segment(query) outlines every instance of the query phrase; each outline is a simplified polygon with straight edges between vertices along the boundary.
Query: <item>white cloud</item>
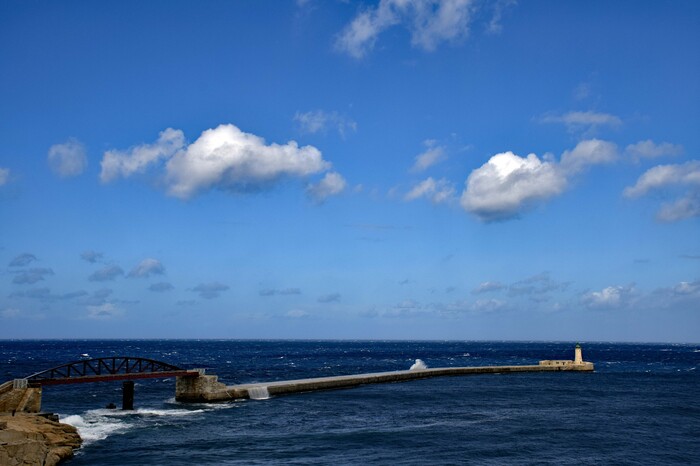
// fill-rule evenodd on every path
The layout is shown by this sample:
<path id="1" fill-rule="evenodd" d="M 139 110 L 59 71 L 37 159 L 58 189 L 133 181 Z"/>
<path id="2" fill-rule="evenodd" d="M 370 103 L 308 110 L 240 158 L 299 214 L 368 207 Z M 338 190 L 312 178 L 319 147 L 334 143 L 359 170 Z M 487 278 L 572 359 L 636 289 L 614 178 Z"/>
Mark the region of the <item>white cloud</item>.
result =
<path id="1" fill-rule="evenodd" d="M 192 287 L 192 291 L 197 292 L 200 296 L 205 299 L 212 299 L 220 296 L 220 293 L 229 289 L 229 286 L 216 282 L 212 282 L 210 283 L 206 283 L 200 284 L 193 288 Z"/>
<path id="2" fill-rule="evenodd" d="M 627 187 L 623 192 L 624 196 L 630 198 L 638 198 L 651 192 L 666 189 L 673 191 L 683 190 L 683 194 L 674 201 L 663 203 L 657 214 L 657 220 L 664 222 L 672 222 L 694 217 L 700 217 L 700 161 L 694 160 L 681 164 L 659 165 L 648 170 L 640 176 L 634 186 Z"/>
<path id="3" fill-rule="evenodd" d="M 700 186 L 700 161 L 693 160 L 682 164 L 659 165 L 648 170 L 643 174 L 639 178 L 634 186 L 625 188 L 623 194 L 627 197 L 632 198 L 636 198 L 646 194 L 650 191 L 667 187 L 680 186 Z"/>
<path id="4" fill-rule="evenodd" d="M 91 250 L 88 250 L 81 253 L 80 257 L 84 260 L 90 263 L 95 263 L 103 259 L 103 254 L 99 252 Z"/>
<path id="5" fill-rule="evenodd" d="M 56 144 L 50 147 L 48 154 L 48 163 L 53 172 L 62 177 L 76 176 L 82 174 L 87 167 L 88 163 L 85 146 L 81 142 L 74 138 L 70 138 L 64 143 L 60 144 Z"/>
<path id="6" fill-rule="evenodd" d="M 129 272 L 129 277 L 148 277 L 152 275 L 161 275 L 165 273 L 165 269 L 161 262 L 156 259 L 151 258 L 147 258 L 142 261 Z"/>
<path id="7" fill-rule="evenodd" d="M 679 295 L 700 294 L 700 281 L 689 282 L 683 281 L 672 288 L 674 293 Z"/>
<path id="8" fill-rule="evenodd" d="M 582 303 L 587 307 L 593 309 L 613 309 L 627 307 L 630 303 L 636 291 L 632 285 L 627 286 L 610 286 L 598 291 L 594 291 L 584 294 L 581 299 Z"/>
<path id="9" fill-rule="evenodd" d="M 332 127 L 337 130 L 341 137 L 345 137 L 348 132 L 357 130 L 357 123 L 351 119 L 342 115 L 335 111 L 331 112 L 327 112 L 322 110 L 314 110 L 307 112 L 297 112 L 294 117 L 294 121 L 296 121 L 302 133 L 314 134 L 320 132 L 324 132 L 328 127 Z"/>
<path id="10" fill-rule="evenodd" d="M 379 35 L 388 28 L 401 24 L 411 30 L 411 44 L 427 51 L 433 51 L 442 41 L 457 41 L 467 36 L 474 2 L 470 0 L 381 0 L 376 7 L 367 9 L 358 14 L 353 20 L 341 33 L 337 39 L 336 46 L 338 50 L 345 52 L 358 59 L 364 57 L 374 46 Z"/>
<path id="11" fill-rule="evenodd" d="M 16 272 L 15 271 L 16 275 L 11 283 L 18 284 L 33 284 L 39 281 L 43 281 L 46 276 L 54 275 L 53 269 L 48 268 L 32 268 L 28 269 Z"/>
<path id="12" fill-rule="evenodd" d="M 674 156 L 681 155 L 684 151 L 683 145 L 672 144 L 667 142 L 656 144 L 651 140 L 650 140 L 640 141 L 634 144 L 628 145 L 625 149 L 625 154 L 637 161 L 641 159 L 656 158 L 668 156 Z"/>
<path id="13" fill-rule="evenodd" d="M 663 203 L 656 216 L 657 220 L 668 223 L 695 217 L 700 217 L 700 193 L 696 192 L 689 192 L 686 196 L 671 202 Z"/>
<path id="14" fill-rule="evenodd" d="M 114 265 L 108 265 L 96 271 L 89 276 L 88 280 L 91 281 L 103 282 L 104 281 L 111 281 L 118 277 L 123 276 L 124 272 L 121 267 Z"/>
<path id="15" fill-rule="evenodd" d="M 496 299 L 480 299 L 472 303 L 470 307 L 471 312 L 478 313 L 484 313 L 495 312 L 504 309 L 506 306 L 506 302 Z"/>
<path id="16" fill-rule="evenodd" d="M 445 179 L 436 180 L 430 177 L 415 185 L 403 198 L 407 201 L 411 201 L 423 197 L 429 199 L 432 203 L 437 204 L 448 202 L 454 198 L 455 194 L 455 189 L 451 182 Z"/>
<path id="17" fill-rule="evenodd" d="M 579 142 L 574 149 L 564 152 L 561 157 L 560 166 L 569 173 L 576 173 L 582 171 L 589 166 L 598 164 L 611 163 L 617 159 L 617 146 L 610 142 L 597 139 L 590 139 Z"/>
<path id="18" fill-rule="evenodd" d="M 569 178 L 583 171 L 591 165 L 613 162 L 617 157 L 617 147 L 612 143 L 596 139 L 580 141 L 574 149 L 565 151 L 562 155 L 559 164 L 548 154 L 541 160 L 534 154 L 530 154 L 526 157 L 521 157 L 509 151 L 492 156 L 487 163 L 472 171 L 467 180 L 461 198 L 462 207 L 486 222 L 504 220 L 515 217 L 521 212 L 562 193 L 568 185 Z"/>
<path id="19" fill-rule="evenodd" d="M 169 291 L 174 289 L 174 287 L 171 283 L 165 282 L 158 282 L 160 283 L 155 283 L 149 286 L 148 290 L 155 292 L 164 292 Z"/>
<path id="20" fill-rule="evenodd" d="M 144 173 L 148 167 L 162 160 L 168 159 L 185 146 L 185 139 L 182 131 L 168 128 L 159 134 L 158 140 L 152 144 L 144 144 L 133 147 L 126 151 L 122 151 L 114 150 L 105 152 L 101 164 L 102 169 L 100 176 L 102 182 L 109 182 L 121 176 L 125 178 L 137 173 Z"/>
<path id="21" fill-rule="evenodd" d="M 123 315 L 123 311 L 115 306 L 113 303 L 105 303 L 100 305 L 94 306 L 87 306 L 87 310 L 88 312 L 87 317 L 91 319 L 102 320 L 106 320 L 117 317 Z"/>
<path id="22" fill-rule="evenodd" d="M 518 0 L 498 0 L 493 3 L 493 14 L 487 26 L 486 31 L 491 34 L 498 34 L 502 32 L 502 26 L 501 22 L 504 12 L 507 8 L 516 4 Z"/>
<path id="23" fill-rule="evenodd" d="M 485 221 L 496 221 L 515 217 L 520 211 L 528 208 L 536 202 L 546 200 L 563 192 L 567 184 L 566 177 L 558 168 L 554 162 L 541 162 L 535 154 L 530 154 L 526 157 L 521 157 L 510 152 L 505 152 L 493 156 L 481 167 L 472 171 L 467 180 L 460 201 L 463 208 Z"/>
<path id="24" fill-rule="evenodd" d="M 166 167 L 168 188 L 170 194 L 180 198 L 188 198 L 205 189 L 217 188 L 242 192 L 261 189 L 285 176 L 303 177 L 328 170 L 331 164 L 324 161 L 320 151 L 312 146 L 299 147 L 295 141 L 291 141 L 284 145 L 274 144 L 267 145 L 263 139 L 255 135 L 243 132 L 235 126 L 231 124 L 204 131 L 198 139 L 184 150 L 180 151 L 169 160 Z"/>
<path id="25" fill-rule="evenodd" d="M 12 267 L 21 267 L 26 266 L 33 262 L 37 260 L 36 256 L 32 254 L 28 253 L 24 253 L 15 257 L 10 261 L 9 266 Z"/>
<path id="26" fill-rule="evenodd" d="M 2 186 L 8 182 L 10 173 L 10 170 L 6 168 L 0 168 L 0 186 Z"/>
<path id="27" fill-rule="evenodd" d="M 306 191 L 309 196 L 318 202 L 322 202 L 329 197 L 340 194 L 347 186 L 346 180 L 337 172 L 329 172 L 317 183 L 308 185 Z"/>
<path id="28" fill-rule="evenodd" d="M 146 171 L 151 165 L 165 165 L 164 184 L 169 194 L 182 199 L 187 199 L 202 191 L 216 188 L 237 192 L 250 192 L 265 189 L 284 177 L 304 177 L 329 170 L 332 165 L 323 159 L 320 151 L 312 146 L 299 147 L 294 140 L 284 144 L 266 144 L 264 139 L 252 134 L 243 132 L 233 124 L 225 124 L 212 129 L 204 131 L 196 141 L 187 146 L 182 131 L 169 128 L 160 133 L 157 143 L 138 146 L 125 151 L 108 151 L 103 156 L 101 179 L 106 182 L 121 176 L 126 177 Z"/>
<path id="29" fill-rule="evenodd" d="M 441 146 L 436 146 L 434 141 L 429 140 L 424 142 L 424 143 L 428 148 L 423 152 L 415 157 L 415 161 L 411 171 L 416 172 L 423 171 L 432 166 L 438 163 L 446 158 L 445 149 Z"/>
<path id="30" fill-rule="evenodd" d="M 488 282 L 483 282 L 471 292 L 474 294 L 479 294 L 489 292 L 493 292 L 502 290 L 507 287 L 500 282 L 496 282 L 486 281 Z"/>
<path id="31" fill-rule="evenodd" d="M 568 131 L 572 132 L 576 132 L 594 130 L 599 127 L 607 126 L 608 127 L 617 127 L 622 124 L 622 120 L 617 116 L 611 114 L 591 111 L 573 111 L 560 115 L 552 114 L 541 116 L 540 121 L 544 123 L 556 123 L 565 125 Z"/>

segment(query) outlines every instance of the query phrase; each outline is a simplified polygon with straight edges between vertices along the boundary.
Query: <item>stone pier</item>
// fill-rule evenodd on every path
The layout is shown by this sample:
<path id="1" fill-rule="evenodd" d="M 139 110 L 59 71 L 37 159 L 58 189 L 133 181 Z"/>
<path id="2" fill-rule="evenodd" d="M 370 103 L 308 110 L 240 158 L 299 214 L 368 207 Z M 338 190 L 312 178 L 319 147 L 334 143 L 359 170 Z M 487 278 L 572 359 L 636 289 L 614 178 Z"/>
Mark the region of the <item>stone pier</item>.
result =
<path id="1" fill-rule="evenodd" d="M 251 398 L 251 392 L 265 389 L 270 396 L 334 389 L 350 388 L 370 384 L 401 382 L 443 376 L 460 376 L 482 374 L 494 374 L 536 372 L 562 372 L 566 371 L 589 372 L 594 371 L 593 363 L 552 365 L 547 363 L 535 365 L 493 366 L 436 368 L 338 376 L 246 384 L 227 386 L 219 382 L 217 377 L 212 375 L 201 376 L 197 378 L 178 380 L 177 387 L 176 399 L 183 402 L 220 401 L 225 401 Z"/>

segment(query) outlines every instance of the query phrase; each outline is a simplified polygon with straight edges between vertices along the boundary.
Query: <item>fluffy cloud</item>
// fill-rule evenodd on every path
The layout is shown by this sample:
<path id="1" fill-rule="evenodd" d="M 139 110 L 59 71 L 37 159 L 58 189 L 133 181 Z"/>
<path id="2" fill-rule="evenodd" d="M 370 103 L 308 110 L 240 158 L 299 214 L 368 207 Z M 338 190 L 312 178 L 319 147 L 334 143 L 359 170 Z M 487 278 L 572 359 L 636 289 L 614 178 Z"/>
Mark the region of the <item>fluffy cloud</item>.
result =
<path id="1" fill-rule="evenodd" d="M 379 35 L 388 28 L 402 24 L 410 30 L 412 45 L 431 52 L 442 42 L 460 40 L 468 35 L 474 2 L 470 0 L 381 0 L 376 7 L 367 9 L 358 14 L 337 38 L 336 48 L 358 59 L 364 57 L 374 46 Z"/>
<path id="2" fill-rule="evenodd" d="M 79 175 L 83 173 L 87 167 L 88 163 L 85 146 L 81 142 L 74 138 L 70 138 L 64 143 L 51 146 L 48 153 L 48 163 L 53 172 L 62 177 L 69 177 Z"/>
<path id="3" fill-rule="evenodd" d="M 516 217 L 521 212 L 562 193 L 568 185 L 569 178 L 583 171 L 589 166 L 614 161 L 617 157 L 617 147 L 612 143 L 595 139 L 580 141 L 575 148 L 564 152 L 559 163 L 547 156 L 541 160 L 534 154 L 530 154 L 526 157 L 521 157 L 509 151 L 492 156 L 487 163 L 472 171 L 467 180 L 460 200 L 462 207 L 482 220 L 487 222 L 504 220 Z"/>
<path id="4" fill-rule="evenodd" d="M 160 283 L 155 283 L 149 286 L 149 290 L 155 292 L 163 292 L 172 290 L 174 288 L 172 284 L 167 282 L 158 282 Z"/>
<path id="5" fill-rule="evenodd" d="M 661 165 L 651 168 L 639 177 L 634 186 L 625 188 L 623 195 L 629 198 L 638 198 L 654 191 L 664 190 L 675 191 L 682 191 L 681 197 L 671 202 L 663 203 L 657 214 L 657 220 L 665 222 L 672 222 L 694 217 L 700 217 L 700 161 L 693 160 L 683 164 Z"/>
<path id="6" fill-rule="evenodd" d="M 540 118 L 540 121 L 544 123 L 555 123 L 564 124 L 570 132 L 590 131 L 602 126 L 615 127 L 622 125 L 622 120 L 617 116 L 610 114 L 591 111 L 582 112 L 580 111 L 574 111 L 559 115 L 546 115 Z"/>
<path id="7" fill-rule="evenodd" d="M 212 282 L 208 283 L 199 284 L 191 290 L 197 293 L 203 298 L 206 299 L 212 299 L 220 296 L 220 293 L 229 289 L 229 286 L 216 282 Z"/>
<path id="8" fill-rule="evenodd" d="M 575 174 L 580 172 L 592 165 L 610 163 L 616 160 L 618 153 L 617 146 L 610 142 L 597 139 L 592 139 L 579 142 L 574 149 L 566 151 L 562 154 L 560 164 L 561 168 L 569 174 Z"/>
<path id="9" fill-rule="evenodd" d="M 306 189 L 307 194 L 313 199 L 318 202 L 324 202 L 328 197 L 340 194 L 346 188 L 347 184 L 346 180 L 339 174 L 335 172 L 329 172 L 317 183 L 309 184 Z"/>
<path id="10" fill-rule="evenodd" d="M 148 277 L 152 275 L 161 275 L 165 273 L 165 269 L 161 262 L 156 259 L 150 258 L 146 258 L 131 270 L 128 276 L 134 278 L 144 277 Z"/>
<path id="11" fill-rule="evenodd" d="M 625 149 L 625 154 L 629 156 L 635 160 L 657 158 L 667 156 L 674 156 L 681 155 L 684 151 L 683 146 L 669 143 L 667 142 L 656 144 L 651 140 L 647 140 L 643 141 L 640 141 L 635 144 L 628 145 Z"/>
<path id="12" fill-rule="evenodd" d="M 451 182 L 445 179 L 436 180 L 430 177 L 415 185 L 404 197 L 405 201 L 410 201 L 425 197 L 435 204 L 445 203 L 451 201 L 455 195 L 455 189 Z"/>
<path id="13" fill-rule="evenodd" d="M 435 145 L 435 141 L 429 140 L 423 143 L 428 147 L 425 151 L 415 157 L 415 161 L 411 171 L 416 172 L 423 171 L 445 159 L 446 156 L 444 147 Z"/>
<path id="14" fill-rule="evenodd" d="M 581 297 L 581 302 L 587 307 L 591 309 L 614 309 L 627 307 L 631 302 L 635 295 L 635 288 L 631 285 L 626 286 L 610 286 L 598 291 L 588 292 Z"/>
<path id="15" fill-rule="evenodd" d="M 526 157 L 521 157 L 510 152 L 504 152 L 491 157 L 487 163 L 470 174 L 460 200 L 462 207 L 484 221 L 496 221 L 516 217 L 521 210 L 529 208 L 537 202 L 549 199 L 563 192 L 567 184 L 566 178 L 553 162 L 541 162 L 535 154 L 530 154 Z"/>
<path id="16" fill-rule="evenodd" d="M 326 131 L 330 127 L 336 129 L 341 137 L 345 137 L 348 132 L 355 132 L 357 129 L 357 123 L 351 119 L 342 115 L 337 112 L 328 112 L 321 110 L 315 110 L 307 112 L 297 112 L 294 117 L 294 121 L 298 124 L 299 128 L 302 133 L 313 134 Z"/>
<path id="17" fill-rule="evenodd" d="M 103 258 L 103 254 L 99 252 L 89 250 L 82 253 L 81 253 L 80 257 L 84 260 L 90 263 L 95 263 L 99 261 Z"/>
<path id="18" fill-rule="evenodd" d="M 626 188 L 623 193 L 626 197 L 635 198 L 642 196 L 653 190 L 669 187 L 680 186 L 700 186 L 700 161 L 693 160 L 683 164 L 659 165 L 648 170 L 643 174 L 639 178 L 634 186 Z"/>
<path id="19" fill-rule="evenodd" d="M 16 273 L 16 275 L 11 283 L 18 284 L 33 284 L 39 281 L 43 281 L 46 276 L 50 275 L 54 275 L 53 269 L 48 268 L 33 268 L 21 271 Z"/>
<path id="20" fill-rule="evenodd" d="M 106 320 L 114 318 L 123 315 L 123 311 L 115 306 L 113 303 L 105 303 L 98 306 L 87 306 L 87 317 L 91 319 L 102 320 Z"/>
<path id="21" fill-rule="evenodd" d="M 152 144 L 144 144 L 133 147 L 126 151 L 122 151 L 114 150 L 105 152 L 101 164 L 102 167 L 100 177 L 102 182 L 109 182 L 121 176 L 125 178 L 137 173 L 144 173 L 148 167 L 173 156 L 174 154 L 185 146 L 185 139 L 182 131 L 168 128 L 159 134 L 158 140 Z"/>
<path id="22" fill-rule="evenodd" d="M 312 146 L 299 147 L 295 140 L 284 144 L 266 144 L 265 140 L 255 135 L 243 132 L 234 125 L 226 124 L 204 131 L 196 141 L 187 146 L 182 131 L 169 128 L 160 133 L 157 143 L 137 146 L 125 151 L 109 151 L 105 153 L 102 162 L 101 180 L 106 183 L 120 176 L 125 177 L 144 172 L 152 165 L 165 165 L 164 184 L 169 194 L 186 200 L 200 192 L 212 189 L 221 189 L 236 192 L 252 192 L 267 188 L 284 177 L 303 177 L 327 171 L 332 165 L 323 159 L 320 151 Z"/>
<path id="23" fill-rule="evenodd" d="M 562 283 L 554 281 L 550 278 L 548 273 L 544 272 L 524 279 L 511 284 L 508 288 L 508 292 L 509 296 L 537 295 L 541 295 L 556 291 L 567 289 L 569 283 L 564 282 Z"/>
<path id="24" fill-rule="evenodd" d="M 500 291 L 507 287 L 499 282 L 494 282 L 488 281 L 482 283 L 471 292 L 474 294 L 479 294 L 483 293 L 490 292 Z"/>
<path id="25" fill-rule="evenodd" d="M 89 281 L 94 281 L 98 282 L 109 281 L 113 280 L 116 278 L 124 275 L 124 271 L 121 267 L 114 265 L 108 265 L 98 270 L 93 273 L 88 277 Z"/>
<path id="26" fill-rule="evenodd" d="M 32 262 L 37 260 L 36 256 L 32 254 L 28 253 L 24 253 L 17 256 L 10 261 L 9 266 L 12 267 L 21 267 L 29 265 Z"/>
<path id="27" fill-rule="evenodd" d="M 0 186 L 2 186 L 8 182 L 10 173 L 10 170 L 6 168 L 0 168 Z"/>
<path id="28" fill-rule="evenodd" d="M 258 190 L 285 176 L 302 177 L 325 171 L 330 168 L 330 164 L 323 159 L 319 150 L 312 146 L 299 147 L 295 141 L 291 141 L 284 145 L 273 144 L 267 145 L 263 139 L 255 135 L 243 132 L 234 125 L 222 125 L 216 128 L 204 131 L 199 139 L 183 150 L 174 155 L 167 163 L 167 180 L 169 193 L 179 198 L 188 198 L 200 191 L 214 187 L 241 192 Z"/>

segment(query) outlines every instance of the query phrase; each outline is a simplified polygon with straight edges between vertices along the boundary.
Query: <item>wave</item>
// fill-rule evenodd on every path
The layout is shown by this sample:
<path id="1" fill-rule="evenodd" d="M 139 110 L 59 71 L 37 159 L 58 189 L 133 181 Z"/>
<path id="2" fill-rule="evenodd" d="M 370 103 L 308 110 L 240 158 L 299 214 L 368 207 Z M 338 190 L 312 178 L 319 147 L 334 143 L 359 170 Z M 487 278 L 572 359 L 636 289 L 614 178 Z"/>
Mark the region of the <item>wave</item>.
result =
<path id="1" fill-rule="evenodd" d="M 140 408 L 135 410 L 97 409 L 89 410 L 81 414 L 60 415 L 61 422 L 75 427 L 83 440 L 83 447 L 104 439 L 111 435 L 122 434 L 134 428 L 145 427 L 157 423 L 161 425 L 163 418 L 181 418 L 199 414 L 216 409 L 221 409 L 221 406 L 212 404 L 198 404 L 195 409 L 173 408 Z"/>

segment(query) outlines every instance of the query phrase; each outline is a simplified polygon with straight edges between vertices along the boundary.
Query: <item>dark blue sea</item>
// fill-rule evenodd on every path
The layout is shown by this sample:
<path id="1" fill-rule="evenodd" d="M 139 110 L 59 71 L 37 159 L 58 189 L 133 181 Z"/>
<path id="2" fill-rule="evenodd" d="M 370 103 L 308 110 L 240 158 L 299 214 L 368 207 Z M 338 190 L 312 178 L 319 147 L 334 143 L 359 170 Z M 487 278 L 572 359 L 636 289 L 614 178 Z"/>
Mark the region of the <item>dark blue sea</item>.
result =
<path id="1" fill-rule="evenodd" d="M 121 382 L 45 387 L 42 410 L 58 413 L 63 421 L 77 426 L 85 443 L 69 465 L 383 464 L 476 464 L 480 465 L 525 464 L 700 465 L 700 344 L 655 344 L 583 343 L 584 358 L 597 364 L 595 373 L 534 373 L 449 377 L 216 404 L 181 404 L 174 401 L 174 379 L 155 379 L 136 382 L 135 411 L 106 410 L 107 403 L 121 404 Z M 573 359 L 574 342 L 478 342 L 312 341 L 75 340 L 69 341 L 0 341 L 0 383 L 84 357 L 131 355 L 153 358 L 188 368 L 205 368 L 228 384 L 407 369 L 420 357 L 429 367 L 534 364 L 541 359 Z"/>

